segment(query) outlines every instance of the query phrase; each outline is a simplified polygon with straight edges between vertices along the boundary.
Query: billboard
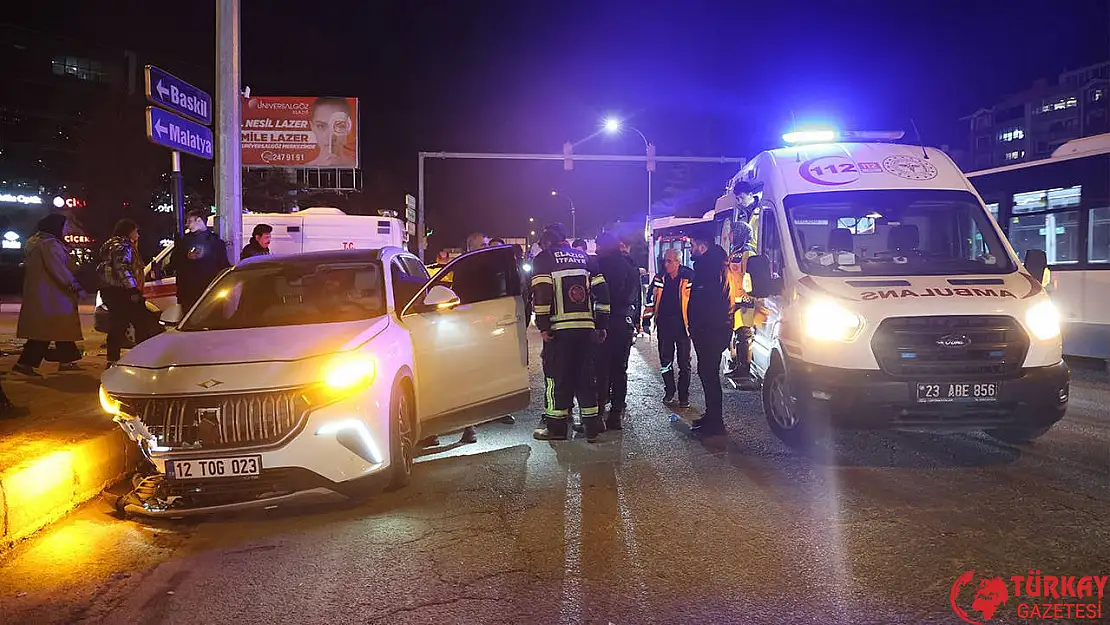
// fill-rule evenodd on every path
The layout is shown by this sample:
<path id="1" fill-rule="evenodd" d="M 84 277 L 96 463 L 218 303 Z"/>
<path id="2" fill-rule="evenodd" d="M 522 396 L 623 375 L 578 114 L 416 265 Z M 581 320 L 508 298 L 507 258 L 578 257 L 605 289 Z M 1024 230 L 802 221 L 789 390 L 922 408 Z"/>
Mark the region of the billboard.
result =
<path id="1" fill-rule="evenodd" d="M 359 168 L 358 123 L 358 98 L 324 97 L 250 97 L 243 100 L 241 140 L 242 146 L 242 166 L 248 167 L 319 168 Z"/>

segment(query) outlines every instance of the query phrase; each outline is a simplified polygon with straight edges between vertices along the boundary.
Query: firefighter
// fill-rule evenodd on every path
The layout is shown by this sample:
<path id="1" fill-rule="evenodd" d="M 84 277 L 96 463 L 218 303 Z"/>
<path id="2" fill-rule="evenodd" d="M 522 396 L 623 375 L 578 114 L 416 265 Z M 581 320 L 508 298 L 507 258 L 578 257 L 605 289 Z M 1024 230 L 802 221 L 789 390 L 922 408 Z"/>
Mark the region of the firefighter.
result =
<path id="1" fill-rule="evenodd" d="M 750 226 L 742 220 L 733 225 L 732 233 L 733 245 L 729 256 L 728 283 L 730 300 L 732 304 L 733 328 L 728 376 L 736 381 L 746 383 L 750 380 L 750 347 L 753 329 L 757 322 L 756 316 L 758 304 L 756 300 L 749 295 L 751 289 L 750 280 L 747 274 L 747 262 L 749 257 L 755 253 L 751 239 L 752 232 Z"/>
<path id="2" fill-rule="evenodd" d="M 567 440 L 572 406 L 577 397 L 583 427 L 589 442 L 594 442 L 601 430 L 593 361 L 597 343 L 605 341 L 610 306 L 608 289 L 603 275 L 588 255 L 570 247 L 563 224 L 553 224 L 546 227 L 540 238 L 544 250 L 534 259 L 532 285 L 536 326 L 541 332 L 544 343 L 541 357 L 545 379 L 544 427 L 534 431 L 533 436 L 538 440 Z"/>
<path id="3" fill-rule="evenodd" d="M 643 308 L 644 328 L 653 322 L 657 335 L 661 372 L 664 383 L 664 404 L 673 405 L 677 396 L 678 408 L 690 408 L 689 393 L 691 374 L 691 341 L 689 333 L 689 317 L 688 310 L 691 292 L 693 273 L 691 269 L 681 265 L 678 249 L 670 248 L 664 253 L 663 262 L 664 271 L 654 277 L 650 285 L 648 304 Z M 674 371 L 676 364 L 678 368 L 677 386 Z"/>

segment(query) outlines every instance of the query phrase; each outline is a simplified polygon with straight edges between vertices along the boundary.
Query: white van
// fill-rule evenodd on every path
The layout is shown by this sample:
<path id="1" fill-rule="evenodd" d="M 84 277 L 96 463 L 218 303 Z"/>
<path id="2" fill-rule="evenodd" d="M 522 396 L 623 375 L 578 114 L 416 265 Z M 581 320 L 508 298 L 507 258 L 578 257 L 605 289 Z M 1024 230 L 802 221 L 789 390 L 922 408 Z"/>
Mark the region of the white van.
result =
<path id="1" fill-rule="evenodd" d="M 982 430 L 1009 443 L 1027 442 L 1044 434 L 1066 414 L 1070 374 L 1062 358 L 1059 314 L 1040 283 L 1047 262 L 1043 251 L 1031 249 L 1022 265 L 970 182 L 943 152 L 930 148 L 872 141 L 809 144 L 763 152 L 747 163 L 731 183 L 743 180 L 753 184 L 758 201 L 752 220 L 759 254 L 748 261 L 754 296 L 763 298 L 768 320 L 753 332 L 753 373 L 762 384 L 765 415 L 775 435 L 792 446 L 808 443 L 832 429 Z"/>
<path id="2" fill-rule="evenodd" d="M 242 239 L 237 245 L 239 250 L 250 242 L 254 227 L 259 224 L 267 224 L 273 227 L 270 249 L 273 255 L 282 255 L 343 249 L 381 249 L 385 247 L 403 247 L 405 242 L 405 224 L 397 218 L 359 215 L 348 215 L 338 208 L 328 207 L 313 207 L 294 213 L 251 213 L 242 215 Z M 165 248 L 146 266 L 143 292 L 153 313 L 160 313 L 176 302 L 176 279 L 166 273 L 165 266 L 172 254 L 172 244 Z M 105 333 L 108 328 L 108 313 L 98 294 L 94 319 L 96 330 Z M 209 217 L 209 227 L 216 228 L 216 217 Z"/>

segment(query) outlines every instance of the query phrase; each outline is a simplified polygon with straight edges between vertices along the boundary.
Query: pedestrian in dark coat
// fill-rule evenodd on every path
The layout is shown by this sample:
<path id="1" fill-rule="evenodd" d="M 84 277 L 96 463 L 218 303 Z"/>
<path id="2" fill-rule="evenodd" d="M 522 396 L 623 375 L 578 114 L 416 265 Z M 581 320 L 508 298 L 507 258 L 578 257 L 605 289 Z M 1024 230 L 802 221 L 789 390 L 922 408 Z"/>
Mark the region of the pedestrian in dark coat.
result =
<path id="1" fill-rule="evenodd" d="M 75 370 L 79 368 L 76 362 L 82 357 L 75 343 L 84 339 L 77 305 L 84 292 L 69 267 L 69 256 L 64 243 L 66 217 L 56 213 L 47 216 L 38 223 L 38 230 L 27 242 L 25 248 L 25 272 L 21 306 L 17 327 L 17 337 L 26 339 L 22 355 L 12 371 L 34 377 L 41 375 L 36 370 L 45 356 L 51 342 L 57 343 L 59 370 Z"/>

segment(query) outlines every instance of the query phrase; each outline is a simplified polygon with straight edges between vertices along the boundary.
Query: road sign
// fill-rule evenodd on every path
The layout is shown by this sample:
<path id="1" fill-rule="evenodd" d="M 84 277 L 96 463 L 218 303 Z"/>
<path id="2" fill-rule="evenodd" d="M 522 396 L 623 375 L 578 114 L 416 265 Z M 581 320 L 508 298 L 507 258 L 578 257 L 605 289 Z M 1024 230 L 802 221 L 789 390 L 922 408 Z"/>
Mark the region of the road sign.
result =
<path id="1" fill-rule="evenodd" d="M 188 153 L 206 159 L 214 159 L 213 134 L 209 128 L 164 110 L 153 107 L 146 107 L 146 130 L 147 138 L 154 143 L 175 150 Z"/>
<path id="2" fill-rule="evenodd" d="M 410 194 L 406 194 L 405 198 L 406 208 L 406 220 L 409 222 L 415 222 L 417 217 L 416 210 L 416 198 Z"/>
<path id="3" fill-rule="evenodd" d="M 416 224 L 409 220 L 406 224 L 406 232 L 410 235 L 415 235 L 416 231 Z"/>
<path id="4" fill-rule="evenodd" d="M 197 121 L 207 126 L 212 123 L 212 99 L 209 94 L 158 68 L 148 64 L 144 70 L 146 98 L 152 103 Z"/>

